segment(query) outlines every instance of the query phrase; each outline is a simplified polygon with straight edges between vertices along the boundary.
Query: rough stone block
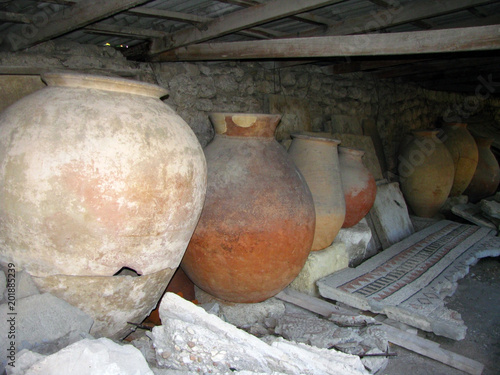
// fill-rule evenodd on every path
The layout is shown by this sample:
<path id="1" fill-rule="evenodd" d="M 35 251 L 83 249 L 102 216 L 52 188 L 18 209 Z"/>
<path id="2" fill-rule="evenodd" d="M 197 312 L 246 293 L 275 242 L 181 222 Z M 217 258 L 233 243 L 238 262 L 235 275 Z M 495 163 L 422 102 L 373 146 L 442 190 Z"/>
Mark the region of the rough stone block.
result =
<path id="1" fill-rule="evenodd" d="M 15 295 L 17 300 L 37 294 L 40 294 L 39 291 L 31 277 L 27 272 L 23 270 L 24 271 L 16 272 L 15 277 Z M 4 301 L 7 297 L 7 290 L 4 293 Z"/>
<path id="2" fill-rule="evenodd" d="M 228 373 L 234 369 L 238 371 L 250 371 L 266 373 L 279 372 L 289 374 L 339 374 L 367 374 L 359 358 L 332 350 L 317 348 L 302 344 L 298 344 L 279 338 L 270 345 L 252 335 L 241 330 L 174 294 L 166 293 L 161 302 L 159 311 L 163 326 L 154 327 L 152 331 L 153 344 L 155 348 L 159 367 L 164 367 L 180 370 L 195 371 L 201 373 Z"/>
<path id="3" fill-rule="evenodd" d="M 37 361 L 28 368 L 23 374 L 28 375 L 65 375 L 69 374 L 74 375 L 153 375 L 153 373 L 139 350 L 131 345 L 120 345 L 106 338 L 101 338 L 96 340 L 84 339 L 66 347 L 58 352 Z M 24 352 L 19 360 L 24 361 L 24 356 L 32 356 L 28 352 Z M 28 359 L 32 361 L 33 357 Z"/>
<path id="4" fill-rule="evenodd" d="M 488 216 L 496 219 L 500 219 L 500 203 L 494 200 L 489 201 L 487 200 L 481 200 L 479 204 L 479 206 L 482 212 Z"/>
<path id="5" fill-rule="evenodd" d="M 271 298 L 265 301 L 258 303 L 234 303 L 222 301 L 217 299 L 200 289 L 196 287 L 196 299 L 204 305 L 201 306 L 207 310 L 211 310 L 219 317 L 225 321 L 239 327 L 246 327 L 256 323 L 263 323 L 267 318 L 279 316 L 283 314 L 285 310 L 285 306 L 282 301 L 275 298 Z M 218 304 L 218 308 L 214 308 L 214 303 Z"/>
<path id="6" fill-rule="evenodd" d="M 7 362 L 8 349 L 11 341 L 15 343 L 15 351 L 26 349 L 34 350 L 40 353 L 51 353 L 81 339 L 81 334 L 88 334 L 93 323 L 93 319 L 77 308 L 58 298 L 48 293 L 30 296 L 16 301 L 15 306 L 6 304 L 0 305 L 0 316 L 4 318 L 0 322 L 0 351 L 1 355 L 0 374 Z M 9 332 L 15 334 L 14 338 L 7 340 Z M 15 327 L 15 332 L 12 332 L 11 327 Z M 8 315 L 15 312 L 17 315 Z"/>
<path id="7" fill-rule="evenodd" d="M 370 211 L 370 215 L 373 221 L 378 237 L 381 242 L 384 249 L 411 235 L 414 231 L 409 215 L 406 203 L 403 196 L 398 183 L 394 182 L 392 183 L 377 185 L 377 190 L 376 199 L 372 208 Z"/>
<path id="8" fill-rule="evenodd" d="M 334 242 L 344 243 L 349 257 L 349 266 L 354 267 L 361 263 L 366 257 L 366 253 L 368 245 L 372 237 L 371 231 L 365 220 L 364 222 L 360 222 L 352 227 L 348 228 L 342 228 L 337 235 Z"/>
<path id="9" fill-rule="evenodd" d="M 465 195 L 459 195 L 461 196 L 451 197 L 447 198 L 447 199 L 443 205 L 440 209 L 439 212 L 443 214 L 447 214 L 451 213 L 453 207 L 457 205 L 463 205 L 468 203 L 468 197 Z"/>
<path id="10" fill-rule="evenodd" d="M 290 285 L 291 288 L 314 296 L 319 296 L 316 284 L 316 281 L 339 270 L 348 267 L 349 261 L 349 254 L 348 254 L 345 243 L 334 242 L 331 246 L 319 251 L 315 251 L 311 252 L 305 265 L 299 274 Z"/>

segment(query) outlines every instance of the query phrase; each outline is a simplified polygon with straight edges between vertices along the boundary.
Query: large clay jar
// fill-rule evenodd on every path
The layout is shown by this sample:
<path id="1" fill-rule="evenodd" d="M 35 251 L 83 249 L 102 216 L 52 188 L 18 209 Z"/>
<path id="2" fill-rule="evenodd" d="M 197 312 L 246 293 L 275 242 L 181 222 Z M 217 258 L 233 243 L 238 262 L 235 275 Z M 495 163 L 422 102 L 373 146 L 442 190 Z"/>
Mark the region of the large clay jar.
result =
<path id="1" fill-rule="evenodd" d="M 323 249 L 331 245 L 343 224 L 346 210 L 342 188 L 337 147 L 340 141 L 324 136 L 317 135 L 307 132 L 292 134 L 292 142 L 288 151 L 291 158 L 306 180 L 313 197 L 316 215 L 316 225 L 312 250 L 314 251 Z"/>
<path id="2" fill-rule="evenodd" d="M 184 271 L 196 285 L 213 296 L 226 301 L 247 303 L 262 301 L 275 295 L 287 286 L 300 272 L 310 252 L 314 234 L 315 216 L 313 199 L 305 181 L 285 151 L 274 138 L 273 134 L 281 115 L 213 113 L 209 117 L 216 130 L 216 137 L 205 149 L 208 168 L 208 183 L 206 200 L 200 220 L 181 264 Z"/>
<path id="3" fill-rule="evenodd" d="M 467 124 L 463 123 L 445 123 L 442 127 L 443 132 L 440 136 L 442 141 L 448 149 L 452 157 L 455 168 L 455 173 L 453 185 L 449 196 L 458 196 L 462 194 L 470 183 L 477 167 L 478 159 L 478 149 L 474 139 L 467 129 Z"/>
<path id="4" fill-rule="evenodd" d="M 437 214 L 449 195 L 454 179 L 454 165 L 453 160 L 448 150 L 437 136 L 440 131 L 434 130 L 413 131 L 413 138 L 401 152 L 398 159 L 398 171 L 400 179 L 401 188 L 406 201 L 417 216 L 424 217 L 432 217 Z"/>
<path id="5" fill-rule="evenodd" d="M 343 192 L 344 192 L 346 211 L 345 219 L 342 228 L 348 228 L 354 226 L 370 211 L 375 201 L 377 189 L 375 179 L 368 169 L 364 165 L 362 161 L 364 151 L 356 149 L 344 147 L 339 147 L 339 158 Z"/>
<path id="6" fill-rule="evenodd" d="M 85 311 L 95 319 L 92 335 L 120 337 L 128 330 L 127 321 L 140 322 L 154 306 L 181 260 L 200 215 L 206 191 L 206 164 L 202 148 L 188 125 L 169 107 L 159 99 L 167 91 L 155 85 L 116 78 L 63 73 L 42 75 L 47 87 L 23 98 L 5 110 L 0 116 L 0 206 L 1 262 L 11 262 L 30 273 L 41 290 L 53 293 Z M 134 270 L 140 277 L 112 276 L 125 267 Z"/>
<path id="7" fill-rule="evenodd" d="M 464 192 L 468 197 L 471 202 L 475 203 L 484 198 L 494 195 L 500 182 L 500 171 L 498 162 L 490 148 L 493 140 L 489 138 L 479 137 L 474 137 L 475 140 L 478 147 L 478 164 L 475 172 L 470 184 Z"/>

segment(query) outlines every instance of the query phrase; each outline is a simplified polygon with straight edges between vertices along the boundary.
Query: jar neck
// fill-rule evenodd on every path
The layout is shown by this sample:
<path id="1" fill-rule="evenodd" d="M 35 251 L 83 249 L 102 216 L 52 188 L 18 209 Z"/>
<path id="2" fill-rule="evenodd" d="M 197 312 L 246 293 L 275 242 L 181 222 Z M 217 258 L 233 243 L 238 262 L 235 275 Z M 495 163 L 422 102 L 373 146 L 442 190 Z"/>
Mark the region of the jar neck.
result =
<path id="1" fill-rule="evenodd" d="M 278 124 L 281 119 L 281 115 L 275 114 L 257 114 L 235 113 L 211 113 L 209 117 L 217 134 L 221 135 L 243 137 L 251 137 L 274 138 L 275 131 Z"/>

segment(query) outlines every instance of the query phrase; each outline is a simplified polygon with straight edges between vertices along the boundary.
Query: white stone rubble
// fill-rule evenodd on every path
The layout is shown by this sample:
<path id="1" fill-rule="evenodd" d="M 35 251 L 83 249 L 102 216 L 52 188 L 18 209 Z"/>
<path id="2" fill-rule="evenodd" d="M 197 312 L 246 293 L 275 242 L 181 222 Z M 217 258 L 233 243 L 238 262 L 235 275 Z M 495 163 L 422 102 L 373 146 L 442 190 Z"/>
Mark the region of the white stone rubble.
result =
<path id="1" fill-rule="evenodd" d="M 160 307 L 160 316 L 164 325 L 153 328 L 152 336 L 159 367 L 166 367 L 179 370 L 197 371 L 203 373 L 224 373 L 234 371 L 250 371 L 267 373 L 278 372 L 289 374 L 309 374 L 313 375 L 330 374 L 348 375 L 368 374 L 358 357 L 331 350 L 312 347 L 304 344 L 297 344 L 280 338 L 269 345 L 256 337 L 241 330 L 174 294 L 168 293 L 163 297 Z"/>

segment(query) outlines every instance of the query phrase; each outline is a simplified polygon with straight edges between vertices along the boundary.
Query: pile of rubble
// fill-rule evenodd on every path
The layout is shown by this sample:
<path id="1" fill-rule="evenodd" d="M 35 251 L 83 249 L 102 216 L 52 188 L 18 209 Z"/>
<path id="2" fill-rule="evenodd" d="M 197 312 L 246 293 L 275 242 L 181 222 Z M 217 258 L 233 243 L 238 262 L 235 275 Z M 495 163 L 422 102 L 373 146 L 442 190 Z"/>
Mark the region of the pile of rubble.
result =
<path id="1" fill-rule="evenodd" d="M 388 349 L 388 343 L 384 333 L 376 327 L 376 320 L 366 317 L 359 319 L 337 316 L 335 321 L 320 318 L 314 314 L 274 298 L 258 304 L 225 304 L 212 300 L 198 306 L 172 293 L 165 294 L 160 305 L 160 315 L 163 325 L 154 327 L 151 331 L 139 329 L 128 339 L 130 343 L 113 341 L 106 338 L 94 338 L 89 334 L 93 321 L 85 313 L 48 293 L 40 294 L 27 273 L 19 272 L 16 276 L 15 330 L 11 349 L 8 340 L 3 340 L 0 344 L 3 355 L 0 373 L 5 369 L 8 375 L 63 374 L 135 375 L 208 373 L 227 374 L 350 374 L 355 375 L 373 373 L 385 367 L 388 359 L 383 355 Z M 0 310 L 3 316 L 8 316 L 7 289 Z M 0 324 L 4 337 L 8 337 L 10 326 L 5 318 Z"/>

